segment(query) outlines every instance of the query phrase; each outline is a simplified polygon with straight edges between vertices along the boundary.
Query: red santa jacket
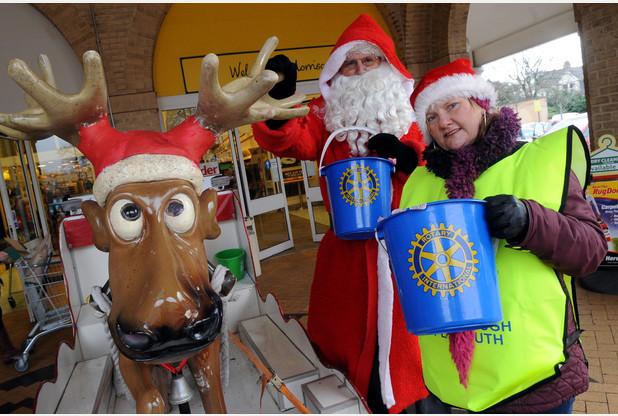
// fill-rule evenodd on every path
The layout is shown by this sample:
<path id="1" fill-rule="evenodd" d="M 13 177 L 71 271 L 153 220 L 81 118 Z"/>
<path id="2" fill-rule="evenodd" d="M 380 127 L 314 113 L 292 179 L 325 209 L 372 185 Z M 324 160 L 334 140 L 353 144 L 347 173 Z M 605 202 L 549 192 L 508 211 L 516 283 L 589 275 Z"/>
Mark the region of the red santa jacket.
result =
<path id="1" fill-rule="evenodd" d="M 347 241 L 337 238 L 330 229 L 321 242 L 316 261 L 316 268 L 312 285 L 308 321 L 309 336 L 324 363 L 339 369 L 344 372 L 362 396 L 366 398 L 377 341 L 377 306 L 378 302 L 377 247 L 375 240 Z M 310 102 L 310 113 L 305 117 L 290 120 L 278 130 L 270 130 L 263 122 L 253 125 L 254 136 L 259 145 L 280 157 L 292 157 L 303 160 L 319 160 L 325 143 L 329 135 L 323 124 L 324 102 L 321 97 Z M 395 293 L 393 312 L 391 344 L 389 365 L 395 405 L 389 408 L 389 412 L 397 413 L 427 395 L 422 378 L 420 354 L 416 337 L 407 332 L 398 299 Z M 347 142 L 332 141 L 324 157 L 324 165 L 349 157 L 349 146 Z M 416 149 L 419 159 L 424 146 L 420 132 L 415 122 L 401 141 Z M 393 189 L 393 208 L 398 206 L 402 189 L 408 175 L 397 171 L 392 177 Z M 325 181 L 321 177 L 320 182 L 322 194 L 327 210 L 330 210 Z"/>

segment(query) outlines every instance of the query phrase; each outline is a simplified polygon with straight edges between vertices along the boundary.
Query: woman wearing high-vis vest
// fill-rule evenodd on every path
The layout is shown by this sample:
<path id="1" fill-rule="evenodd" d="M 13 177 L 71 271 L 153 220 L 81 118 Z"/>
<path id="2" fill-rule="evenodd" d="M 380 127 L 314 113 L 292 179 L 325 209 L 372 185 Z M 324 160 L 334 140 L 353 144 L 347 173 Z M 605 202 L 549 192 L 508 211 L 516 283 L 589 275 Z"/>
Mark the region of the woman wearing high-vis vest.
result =
<path id="1" fill-rule="evenodd" d="M 571 413 L 574 397 L 588 388 L 587 362 L 580 342 L 572 276 L 584 276 L 594 271 L 600 263 L 607 249 L 603 234 L 583 193 L 589 171 L 589 160 L 586 144 L 578 130 L 572 126 L 526 144 L 516 142 L 520 128 L 520 119 L 510 108 L 492 110 L 497 96 L 492 86 L 474 72 L 469 60 L 460 59 L 426 73 L 412 95 L 412 103 L 427 146 L 424 155 L 426 166 L 417 167 L 407 181 L 401 201 L 401 209 L 423 203 L 454 198 L 486 199 L 486 217 L 492 237 L 499 239 L 496 261 L 504 321 L 485 330 L 470 331 L 444 336 L 420 336 L 424 380 L 429 390 L 443 402 L 451 406 L 477 412 L 524 413 Z"/>

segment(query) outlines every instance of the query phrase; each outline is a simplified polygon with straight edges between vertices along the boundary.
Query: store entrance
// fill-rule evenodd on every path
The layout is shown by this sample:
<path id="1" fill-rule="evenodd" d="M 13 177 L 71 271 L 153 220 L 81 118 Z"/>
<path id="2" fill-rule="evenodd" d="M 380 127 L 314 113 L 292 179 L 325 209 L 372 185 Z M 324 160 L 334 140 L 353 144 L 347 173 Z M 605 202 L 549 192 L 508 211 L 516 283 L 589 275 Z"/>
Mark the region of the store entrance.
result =
<path id="1" fill-rule="evenodd" d="M 319 186 L 319 180 L 316 169 L 316 163 L 311 161 L 302 161 L 292 158 L 281 158 L 283 175 L 287 198 L 288 207 L 292 224 L 292 228 L 296 246 L 300 245 L 312 245 L 312 243 L 319 242 L 329 227 L 329 218 L 322 201 Z"/>

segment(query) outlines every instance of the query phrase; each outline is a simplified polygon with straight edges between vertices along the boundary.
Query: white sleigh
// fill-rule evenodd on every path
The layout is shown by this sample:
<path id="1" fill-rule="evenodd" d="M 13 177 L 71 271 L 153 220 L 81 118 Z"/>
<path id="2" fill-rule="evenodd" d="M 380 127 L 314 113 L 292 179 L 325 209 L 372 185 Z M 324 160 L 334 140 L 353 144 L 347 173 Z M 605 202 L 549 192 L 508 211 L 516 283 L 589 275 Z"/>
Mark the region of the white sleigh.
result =
<path id="1" fill-rule="evenodd" d="M 42 384 L 36 403 L 35 413 L 135 413 L 134 403 L 114 363 L 114 347 L 105 321 L 106 317 L 86 302 L 93 286 L 103 286 L 107 279 L 108 255 L 92 245 L 78 248 L 68 247 L 64 227 L 64 222 L 82 219 L 82 216 L 66 218 L 60 228 L 60 246 L 69 300 L 74 324 L 75 343 L 72 348 L 64 342 L 58 351 L 56 380 Z M 227 303 L 225 317 L 228 330 L 239 333 L 240 337 L 312 413 L 365 413 L 366 411 L 354 389 L 340 372 L 323 367 L 300 324 L 295 319 L 285 322 L 276 299 L 270 294 L 263 303 L 256 291 L 252 265 L 248 264 L 249 271 L 241 281 L 237 282 Z M 223 354 L 223 368 L 230 369 L 222 375 L 227 409 L 228 413 L 299 413 L 297 409 L 269 383 L 267 393 L 262 394 L 260 374 L 246 356 L 233 343 L 228 343 L 228 355 Z M 218 239 L 205 242 L 207 252 L 212 255 L 218 249 L 249 245 L 238 234 L 233 220 L 221 223 L 223 233 Z M 193 413 L 204 413 L 199 396 L 196 391 L 188 405 Z M 172 413 L 179 413 L 177 405 L 172 407 Z"/>

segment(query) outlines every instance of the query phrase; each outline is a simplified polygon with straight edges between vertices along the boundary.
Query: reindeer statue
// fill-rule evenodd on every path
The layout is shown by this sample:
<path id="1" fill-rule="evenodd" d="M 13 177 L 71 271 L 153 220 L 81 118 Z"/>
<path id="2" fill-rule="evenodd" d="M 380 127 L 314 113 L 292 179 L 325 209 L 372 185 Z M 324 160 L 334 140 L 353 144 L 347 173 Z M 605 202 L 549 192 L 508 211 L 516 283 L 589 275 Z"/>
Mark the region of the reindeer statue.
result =
<path id="1" fill-rule="evenodd" d="M 87 51 L 83 57 L 85 79 L 83 89 L 78 94 L 64 94 L 57 90 L 49 61 L 43 54 L 39 59 L 42 78 L 33 73 L 24 62 L 16 59 L 9 63 L 9 74 L 26 93 L 27 109 L 19 113 L 0 115 L 0 132 L 14 139 L 40 139 L 55 134 L 76 145 L 95 166 L 96 179 L 93 190 L 97 202 L 83 202 L 83 211 L 94 231 L 96 248 L 109 253 L 109 279 L 113 300 L 108 325 L 120 353 L 120 369 L 134 399 L 138 413 L 160 413 L 170 409 L 165 392 L 166 383 L 156 365 L 186 360 L 196 381 L 206 413 L 222 413 L 226 411 L 219 374 L 219 358 L 222 309 L 220 297 L 210 286 L 207 258 L 202 240 L 216 238 L 220 232 L 216 219 L 216 192 L 212 189 L 203 191 L 199 160 L 221 132 L 241 125 L 268 119 L 286 119 L 307 114 L 307 107 L 296 107 L 304 97 L 295 96 L 285 100 L 273 100 L 266 94 L 279 79 L 276 73 L 264 69 L 267 59 L 276 47 L 277 39 L 272 36 L 263 46 L 248 76 L 237 79 L 222 87 L 218 80 L 218 57 L 211 53 L 202 60 L 199 97 L 196 114 L 169 132 L 132 131 L 120 132 L 111 127 L 106 116 L 106 88 L 101 60 L 97 52 Z"/>

